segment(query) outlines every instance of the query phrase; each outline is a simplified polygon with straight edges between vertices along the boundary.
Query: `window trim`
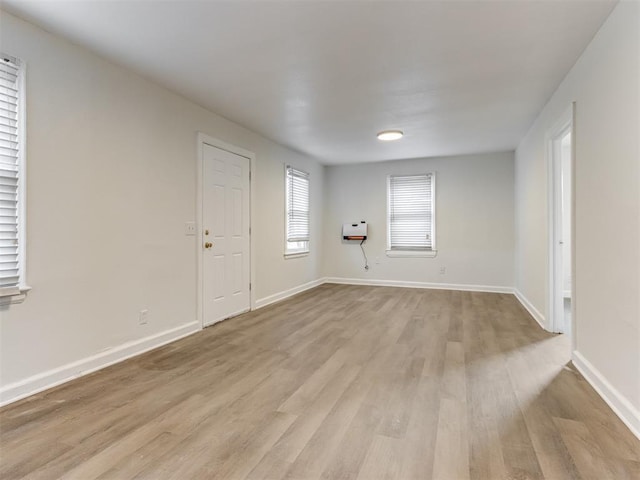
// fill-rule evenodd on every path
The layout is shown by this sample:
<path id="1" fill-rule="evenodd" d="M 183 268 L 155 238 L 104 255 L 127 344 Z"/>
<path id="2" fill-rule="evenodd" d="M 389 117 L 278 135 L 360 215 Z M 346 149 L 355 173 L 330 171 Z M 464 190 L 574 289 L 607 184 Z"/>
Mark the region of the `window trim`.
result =
<path id="1" fill-rule="evenodd" d="M 417 257 L 432 258 L 437 256 L 436 215 L 436 171 L 431 172 L 421 173 L 391 174 L 387 175 L 387 206 L 386 227 L 387 233 L 386 252 L 386 256 L 391 257 Z M 401 248 L 391 249 L 391 224 L 390 220 L 391 200 L 391 177 L 395 176 L 430 176 L 431 180 L 431 199 L 432 205 L 431 238 L 432 244 L 430 249 L 421 249 Z"/>
<path id="2" fill-rule="evenodd" d="M 26 75 L 27 65 L 24 60 L 0 51 L 1 61 L 9 60 L 18 66 L 17 88 L 18 92 L 18 120 L 17 124 L 18 130 L 18 160 L 17 218 L 18 258 L 18 273 L 19 279 L 16 292 L 6 293 L 0 293 L 0 306 L 12 304 L 21 303 L 31 289 L 27 282 L 26 275 L 27 270 L 26 247 L 26 237 L 27 229 L 26 214 L 27 210 L 26 206 L 27 172 L 26 163 L 27 159 L 26 102 Z"/>
<path id="3" fill-rule="evenodd" d="M 305 171 L 288 164 L 284 164 L 284 178 L 285 182 L 284 195 L 284 215 L 285 219 L 284 226 L 284 255 L 285 259 L 290 259 L 304 257 L 310 255 L 310 240 L 298 242 L 289 242 L 288 239 L 289 212 L 288 207 L 289 199 L 288 176 L 289 178 L 288 170 L 290 169 L 305 174 L 309 183 L 308 187 L 309 199 L 309 235 L 311 226 L 310 218 L 311 212 L 311 189 L 310 174 Z M 305 243 L 306 245 L 300 248 L 289 248 L 289 243 Z"/>
<path id="4" fill-rule="evenodd" d="M 386 250 L 386 256 L 391 257 L 421 257 L 432 258 L 437 256 L 437 250 Z"/>

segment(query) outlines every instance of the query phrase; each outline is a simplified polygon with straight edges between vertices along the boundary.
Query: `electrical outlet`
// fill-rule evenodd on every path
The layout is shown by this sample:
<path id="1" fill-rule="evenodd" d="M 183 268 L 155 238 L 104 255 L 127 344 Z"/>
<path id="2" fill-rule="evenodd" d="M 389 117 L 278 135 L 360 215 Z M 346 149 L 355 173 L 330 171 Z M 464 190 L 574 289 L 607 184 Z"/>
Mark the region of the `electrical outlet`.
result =
<path id="1" fill-rule="evenodd" d="M 440 267 L 440 272 L 439 270 L 440 275 L 445 275 L 446 273 L 446 267 Z"/>
<path id="2" fill-rule="evenodd" d="M 185 225 L 185 235 L 190 236 L 195 236 L 196 234 L 196 223 L 194 222 L 186 222 Z"/>
<path id="3" fill-rule="evenodd" d="M 380 264 L 380 258 L 381 257 L 377 256 L 375 258 L 375 264 Z"/>
<path id="4" fill-rule="evenodd" d="M 144 325 L 147 324 L 148 320 L 148 309 L 144 309 L 139 312 L 139 323 L 140 325 Z"/>

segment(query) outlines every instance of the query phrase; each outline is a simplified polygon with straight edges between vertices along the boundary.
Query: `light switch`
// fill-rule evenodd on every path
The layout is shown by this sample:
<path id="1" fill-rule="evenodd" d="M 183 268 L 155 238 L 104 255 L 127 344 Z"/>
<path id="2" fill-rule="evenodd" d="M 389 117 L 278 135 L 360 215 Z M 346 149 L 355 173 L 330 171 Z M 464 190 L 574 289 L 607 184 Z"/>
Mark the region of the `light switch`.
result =
<path id="1" fill-rule="evenodd" d="M 195 236 L 196 234 L 196 223 L 194 222 L 186 222 L 185 225 L 185 235 L 190 236 Z"/>

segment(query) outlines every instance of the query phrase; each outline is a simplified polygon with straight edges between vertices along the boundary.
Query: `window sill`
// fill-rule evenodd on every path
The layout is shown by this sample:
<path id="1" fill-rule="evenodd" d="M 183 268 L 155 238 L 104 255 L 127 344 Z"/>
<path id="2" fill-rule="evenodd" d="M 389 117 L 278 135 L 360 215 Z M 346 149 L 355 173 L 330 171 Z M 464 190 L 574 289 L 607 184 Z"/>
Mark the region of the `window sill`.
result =
<path id="1" fill-rule="evenodd" d="M 422 257 L 431 258 L 436 257 L 438 251 L 434 250 L 423 251 L 415 250 L 387 250 L 385 254 L 389 257 Z"/>
<path id="2" fill-rule="evenodd" d="M 0 296 L 0 306 L 3 306 L 22 303 L 26 298 L 27 294 L 32 288 L 28 286 L 23 286 L 19 288 L 19 293 L 6 295 L 4 296 Z"/>
<path id="3" fill-rule="evenodd" d="M 302 257 L 308 256 L 310 252 L 308 251 L 304 252 L 299 252 L 285 253 L 284 255 L 285 259 L 299 258 Z"/>

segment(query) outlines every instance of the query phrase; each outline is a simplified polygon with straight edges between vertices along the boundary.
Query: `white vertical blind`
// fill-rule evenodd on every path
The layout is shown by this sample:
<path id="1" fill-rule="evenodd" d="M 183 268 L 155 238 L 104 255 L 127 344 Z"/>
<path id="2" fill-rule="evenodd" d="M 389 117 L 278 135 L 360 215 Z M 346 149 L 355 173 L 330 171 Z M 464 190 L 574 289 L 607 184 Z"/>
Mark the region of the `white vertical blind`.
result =
<path id="1" fill-rule="evenodd" d="M 309 183 L 309 174 L 289 166 L 286 167 L 287 207 L 287 242 L 304 242 L 309 241 L 310 234 L 309 221 L 310 196 Z"/>
<path id="2" fill-rule="evenodd" d="M 433 250 L 434 214 L 433 185 L 433 174 L 424 174 L 420 175 L 390 176 L 388 182 L 388 214 L 389 246 L 390 250 Z"/>
<path id="3" fill-rule="evenodd" d="M 18 61 L 1 53 L 0 64 L 0 295 L 18 293 L 19 278 L 18 221 L 18 194 L 20 147 L 20 110 L 19 105 L 21 101 L 19 84 L 20 76 L 20 66 Z"/>

